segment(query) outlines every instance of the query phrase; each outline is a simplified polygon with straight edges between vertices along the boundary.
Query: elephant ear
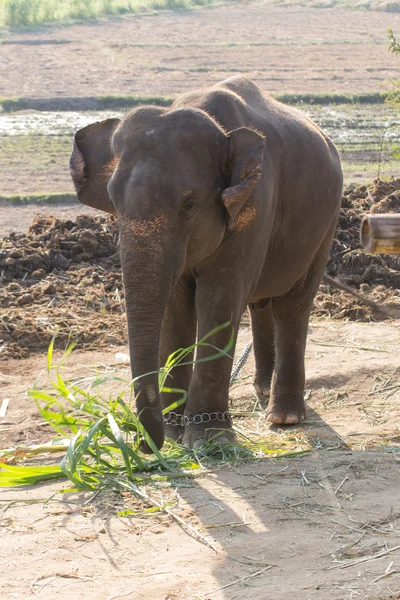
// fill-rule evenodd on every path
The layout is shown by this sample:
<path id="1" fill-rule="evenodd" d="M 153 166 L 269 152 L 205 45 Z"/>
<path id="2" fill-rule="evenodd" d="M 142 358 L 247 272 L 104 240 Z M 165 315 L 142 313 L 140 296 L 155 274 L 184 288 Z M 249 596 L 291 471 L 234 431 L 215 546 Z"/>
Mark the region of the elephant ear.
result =
<path id="1" fill-rule="evenodd" d="M 70 160 L 70 173 L 80 202 L 103 211 L 115 214 L 115 209 L 107 191 L 107 185 L 110 174 L 106 169 L 114 157 L 111 145 L 111 138 L 121 119 L 114 118 L 94 123 L 78 131 L 75 135 L 73 151 Z"/>
<path id="2" fill-rule="evenodd" d="M 236 218 L 247 201 L 251 194 L 262 173 L 262 167 L 265 138 L 258 133 L 250 129 L 244 127 L 235 130 L 230 133 L 228 137 L 229 146 L 228 153 L 228 169 L 230 173 L 230 186 L 223 191 L 222 195 L 222 199 L 227 212 L 227 228 L 232 230 Z"/>

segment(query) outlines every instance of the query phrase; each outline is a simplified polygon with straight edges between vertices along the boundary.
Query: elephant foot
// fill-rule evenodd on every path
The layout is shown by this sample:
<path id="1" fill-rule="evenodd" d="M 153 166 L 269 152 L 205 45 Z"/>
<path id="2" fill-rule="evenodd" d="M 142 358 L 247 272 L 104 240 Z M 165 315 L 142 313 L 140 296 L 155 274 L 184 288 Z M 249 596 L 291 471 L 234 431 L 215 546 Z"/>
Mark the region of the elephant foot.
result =
<path id="1" fill-rule="evenodd" d="M 290 395 L 281 393 L 274 391 L 268 405 L 266 416 L 267 421 L 277 425 L 294 425 L 299 423 L 305 419 L 306 413 L 306 409 L 303 396 L 303 393 L 290 394 Z"/>
<path id="2" fill-rule="evenodd" d="M 267 407 L 271 392 L 271 377 L 264 378 L 260 378 L 256 377 L 253 382 L 254 389 L 257 394 L 260 404 L 264 409 Z"/>
<path id="3" fill-rule="evenodd" d="M 185 429 L 183 426 L 177 425 L 176 426 L 170 425 L 165 425 L 165 437 L 170 439 L 176 442 L 181 442 L 184 434 Z"/>
<path id="4" fill-rule="evenodd" d="M 255 390 L 258 395 L 261 395 L 267 398 L 271 397 L 270 396 L 271 390 L 270 384 L 262 385 L 255 383 L 253 385 Z"/>
<path id="5" fill-rule="evenodd" d="M 190 425 L 186 425 L 182 443 L 184 447 L 196 450 L 200 449 L 203 446 L 208 443 L 212 443 L 218 445 L 230 444 L 236 441 L 236 437 L 234 431 L 230 426 L 226 427 L 222 426 L 219 422 L 218 426 L 212 427 L 201 427 Z"/>

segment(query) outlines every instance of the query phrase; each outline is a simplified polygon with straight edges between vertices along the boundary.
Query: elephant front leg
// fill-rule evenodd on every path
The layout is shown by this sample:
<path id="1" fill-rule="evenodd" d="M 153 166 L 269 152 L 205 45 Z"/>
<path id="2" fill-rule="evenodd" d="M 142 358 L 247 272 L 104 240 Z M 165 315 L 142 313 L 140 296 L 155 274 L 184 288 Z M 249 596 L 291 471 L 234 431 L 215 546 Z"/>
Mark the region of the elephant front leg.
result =
<path id="1" fill-rule="evenodd" d="M 226 286 L 222 293 L 223 283 L 219 283 L 217 292 L 215 284 L 211 287 L 202 287 L 200 282 L 196 296 L 196 310 L 198 318 L 198 340 L 201 340 L 217 327 L 228 322 L 227 326 L 217 331 L 205 341 L 207 345 L 199 345 L 197 349 L 196 360 L 190 385 L 188 399 L 185 411 L 185 430 L 183 440 L 185 446 L 196 449 L 202 446 L 204 442 L 215 439 L 218 443 L 226 443 L 235 439 L 228 407 L 229 399 L 228 395 L 231 371 L 240 317 L 244 307 L 237 300 L 232 307 L 232 300 L 237 295 L 240 284 L 235 288 Z M 211 356 L 230 345 L 229 349 L 226 354 L 210 361 Z"/>
<path id="2" fill-rule="evenodd" d="M 195 287 L 194 281 L 182 277 L 173 290 L 169 299 L 163 323 L 160 348 L 160 367 L 164 366 L 169 356 L 177 350 L 187 348 L 195 344 L 196 334 Z M 173 368 L 165 383 L 165 387 L 181 390 L 188 392 L 193 369 L 192 363 L 194 356 L 192 351 L 185 356 L 181 362 L 186 364 L 179 365 Z M 165 436 L 177 441 L 181 440 L 184 432 L 183 420 L 184 404 L 173 408 L 164 415 Z M 184 394 L 180 392 L 161 392 L 161 398 L 162 406 L 165 410 L 175 402 L 181 400 Z"/>

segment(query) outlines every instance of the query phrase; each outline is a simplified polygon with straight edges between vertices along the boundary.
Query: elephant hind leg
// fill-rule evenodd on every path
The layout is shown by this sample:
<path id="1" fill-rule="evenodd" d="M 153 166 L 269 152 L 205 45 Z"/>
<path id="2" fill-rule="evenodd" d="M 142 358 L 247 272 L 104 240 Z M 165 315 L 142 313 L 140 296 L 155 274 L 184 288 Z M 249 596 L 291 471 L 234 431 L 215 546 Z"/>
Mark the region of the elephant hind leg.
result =
<path id="1" fill-rule="evenodd" d="M 276 335 L 275 340 L 276 355 L 275 368 L 272 380 L 271 393 L 267 411 L 267 420 L 278 425 L 295 425 L 305 419 L 304 387 L 305 383 L 305 372 L 304 359 L 309 316 L 312 304 L 305 302 L 301 307 L 289 297 L 274 299 L 273 308 Z"/>
<path id="2" fill-rule="evenodd" d="M 285 296 L 272 298 L 272 310 L 274 322 L 275 342 L 275 368 L 272 380 L 271 395 L 267 411 L 267 420 L 277 425 L 294 425 L 305 419 L 306 411 L 304 399 L 305 375 L 305 352 L 309 317 L 312 309 L 314 297 L 317 292 L 329 255 L 334 228 L 324 239 L 307 272 Z"/>
<path id="3" fill-rule="evenodd" d="M 262 405 L 266 407 L 270 395 L 272 378 L 274 370 L 275 355 L 274 344 L 274 326 L 272 308 L 272 304 L 270 299 L 264 299 L 259 301 L 249 304 L 253 336 L 253 346 L 254 350 L 256 371 L 253 380 L 253 384 Z"/>

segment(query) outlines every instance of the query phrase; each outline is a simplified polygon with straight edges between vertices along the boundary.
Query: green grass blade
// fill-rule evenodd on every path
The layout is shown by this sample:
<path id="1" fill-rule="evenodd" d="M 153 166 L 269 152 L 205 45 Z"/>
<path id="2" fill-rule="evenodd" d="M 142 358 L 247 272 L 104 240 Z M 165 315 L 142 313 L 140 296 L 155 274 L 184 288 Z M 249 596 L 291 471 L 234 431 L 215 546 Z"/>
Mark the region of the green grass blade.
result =
<path id="1" fill-rule="evenodd" d="M 116 437 L 115 437 L 113 432 L 106 429 L 107 428 L 102 428 L 103 434 L 111 440 L 115 445 L 118 448 L 122 451 L 123 446 L 126 455 L 130 456 L 137 466 L 138 470 L 142 470 L 145 469 L 145 464 L 138 453 L 136 452 L 128 445 L 123 441 L 121 432 L 120 431 L 122 442 L 122 446 Z M 135 416 L 136 421 L 138 421 L 137 417 Z"/>
<path id="2" fill-rule="evenodd" d="M 139 420 L 139 418 L 137 422 L 138 432 L 141 437 L 147 444 L 151 449 L 153 453 L 164 468 L 168 470 L 170 468 L 167 462 L 158 448 Z"/>
<path id="3" fill-rule="evenodd" d="M 167 407 L 162 410 L 163 414 L 166 414 L 168 412 L 172 411 L 186 403 L 187 395 L 188 395 L 186 391 L 181 389 L 175 388 L 164 387 L 160 390 L 165 393 L 178 393 L 182 395 L 182 397 L 172 403 Z"/>
<path id="4" fill-rule="evenodd" d="M 56 479 L 65 478 L 64 474 L 59 466 L 32 466 L 26 465 L 22 466 L 18 466 L 0 463 L 0 487 L 11 487 L 25 485 L 30 485 L 49 480 Z"/>
<path id="5" fill-rule="evenodd" d="M 47 357 L 47 371 L 49 375 L 52 367 L 52 362 L 53 352 L 56 336 L 57 334 L 55 333 L 52 338 L 48 348 Z"/>
<path id="6" fill-rule="evenodd" d="M 76 343 L 71 343 L 66 349 L 60 361 L 57 366 L 58 369 L 63 365 L 69 356 L 76 346 Z"/>
<path id="7" fill-rule="evenodd" d="M 127 446 L 124 441 L 122 437 L 121 432 L 113 416 L 109 413 L 107 416 L 109 425 L 114 436 L 121 451 L 123 456 L 128 478 L 132 480 L 132 469 L 130 461 L 130 458 Z"/>

